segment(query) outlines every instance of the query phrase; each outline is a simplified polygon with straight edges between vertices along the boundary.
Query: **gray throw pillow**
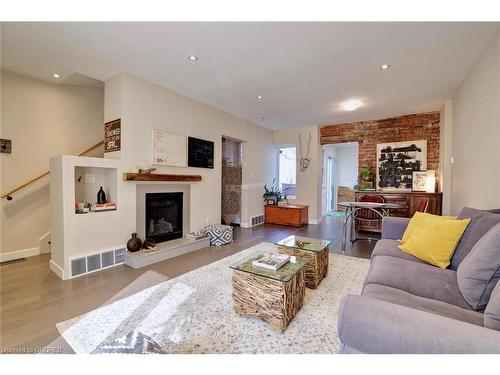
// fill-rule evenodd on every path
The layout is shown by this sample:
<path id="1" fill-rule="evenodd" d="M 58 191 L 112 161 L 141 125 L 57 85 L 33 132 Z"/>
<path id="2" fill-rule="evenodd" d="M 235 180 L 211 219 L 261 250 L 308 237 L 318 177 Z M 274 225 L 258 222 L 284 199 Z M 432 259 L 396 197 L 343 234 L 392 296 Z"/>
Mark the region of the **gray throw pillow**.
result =
<path id="1" fill-rule="evenodd" d="M 466 207 L 462 209 L 457 218 L 461 220 L 467 218 L 471 218 L 471 221 L 464 232 L 451 260 L 450 268 L 453 270 L 457 270 L 461 262 L 469 253 L 477 242 L 493 227 L 500 222 L 500 215 L 494 213 L 471 208 Z"/>
<path id="2" fill-rule="evenodd" d="M 491 295 L 490 300 L 485 310 L 484 315 L 484 326 L 487 328 L 494 329 L 500 331 L 500 283 L 497 283 Z"/>
<path id="3" fill-rule="evenodd" d="M 477 242 L 469 253 L 460 264 L 457 270 L 457 279 L 459 288 L 465 300 L 476 310 L 484 309 L 488 303 L 491 294 L 500 276 L 500 223 L 492 228 Z"/>

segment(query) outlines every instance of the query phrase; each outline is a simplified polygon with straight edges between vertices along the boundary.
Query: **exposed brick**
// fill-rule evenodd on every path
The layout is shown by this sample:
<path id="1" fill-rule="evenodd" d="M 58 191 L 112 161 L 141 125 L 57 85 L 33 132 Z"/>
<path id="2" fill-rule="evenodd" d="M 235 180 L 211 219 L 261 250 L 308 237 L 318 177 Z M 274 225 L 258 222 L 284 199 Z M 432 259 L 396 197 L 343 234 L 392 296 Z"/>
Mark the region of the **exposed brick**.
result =
<path id="1" fill-rule="evenodd" d="M 329 125 L 322 126 L 320 130 L 320 140 L 321 144 L 326 144 L 352 142 L 359 142 L 359 167 L 367 166 L 375 170 L 376 166 L 376 144 L 383 143 L 427 139 L 427 168 L 433 170 L 437 170 L 439 166 L 439 162 L 440 112 L 429 112 L 431 113 L 413 114 L 386 119 Z"/>

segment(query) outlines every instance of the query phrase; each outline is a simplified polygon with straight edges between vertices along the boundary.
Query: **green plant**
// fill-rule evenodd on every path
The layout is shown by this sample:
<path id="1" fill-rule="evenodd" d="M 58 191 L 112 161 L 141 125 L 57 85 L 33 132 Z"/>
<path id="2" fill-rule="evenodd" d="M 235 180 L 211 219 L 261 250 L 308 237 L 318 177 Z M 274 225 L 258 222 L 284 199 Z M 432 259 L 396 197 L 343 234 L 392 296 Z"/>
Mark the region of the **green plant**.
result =
<path id="1" fill-rule="evenodd" d="M 271 186 L 269 188 L 266 183 L 264 186 L 265 193 L 264 191 L 263 198 L 266 199 L 272 196 L 276 196 L 277 201 L 281 201 L 284 198 L 286 198 L 286 192 L 287 188 L 283 189 L 282 190 L 277 182 L 276 184 L 276 178 L 274 178 Z"/>

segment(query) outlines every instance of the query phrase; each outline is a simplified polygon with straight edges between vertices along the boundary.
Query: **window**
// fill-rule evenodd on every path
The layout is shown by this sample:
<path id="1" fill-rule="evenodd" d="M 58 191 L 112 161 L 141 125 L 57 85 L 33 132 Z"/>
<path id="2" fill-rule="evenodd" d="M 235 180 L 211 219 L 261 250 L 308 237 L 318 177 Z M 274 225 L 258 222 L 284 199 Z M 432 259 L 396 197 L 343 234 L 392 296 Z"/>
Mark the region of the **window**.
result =
<path id="1" fill-rule="evenodd" d="M 296 147 L 284 146 L 278 148 L 278 183 L 281 188 L 284 192 L 287 197 L 291 199 L 295 199 L 296 195 Z"/>

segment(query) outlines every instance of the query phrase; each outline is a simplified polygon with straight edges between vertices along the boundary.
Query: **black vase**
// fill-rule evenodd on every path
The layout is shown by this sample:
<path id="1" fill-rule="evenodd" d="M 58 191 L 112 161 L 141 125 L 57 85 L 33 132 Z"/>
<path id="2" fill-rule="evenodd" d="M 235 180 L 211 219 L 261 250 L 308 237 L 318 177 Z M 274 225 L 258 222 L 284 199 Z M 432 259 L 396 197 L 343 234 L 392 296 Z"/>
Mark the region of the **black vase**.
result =
<path id="1" fill-rule="evenodd" d="M 132 233 L 132 237 L 127 243 L 127 247 L 128 251 L 133 252 L 139 251 L 141 249 L 142 245 L 142 241 L 137 237 L 137 233 Z"/>
<path id="2" fill-rule="evenodd" d="M 98 204 L 102 204 L 106 203 L 106 195 L 102 187 L 103 186 L 101 186 L 97 194 L 97 202 Z"/>

